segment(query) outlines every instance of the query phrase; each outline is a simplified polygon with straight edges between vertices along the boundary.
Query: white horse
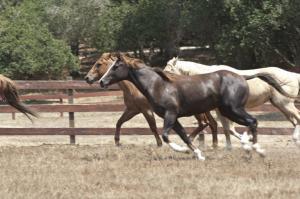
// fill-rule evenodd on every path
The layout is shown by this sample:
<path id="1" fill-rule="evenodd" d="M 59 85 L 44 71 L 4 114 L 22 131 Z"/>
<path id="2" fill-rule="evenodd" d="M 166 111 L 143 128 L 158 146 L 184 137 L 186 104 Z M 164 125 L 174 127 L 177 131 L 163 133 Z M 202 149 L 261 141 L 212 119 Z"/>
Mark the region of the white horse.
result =
<path id="1" fill-rule="evenodd" d="M 270 67 L 257 69 L 247 70 L 240 70 L 224 65 L 213 65 L 209 66 L 188 61 L 181 61 L 176 58 L 172 58 L 174 59 L 169 60 L 164 70 L 172 73 L 186 75 L 192 75 L 209 73 L 214 72 L 218 70 L 226 70 L 234 72 L 240 75 L 253 75 L 259 73 L 267 73 L 272 75 L 275 79 L 281 83 L 283 89 L 292 96 L 297 96 L 299 92 L 300 82 L 300 75 L 295 73 L 289 72 L 276 67 Z M 296 108 L 294 103 L 295 99 L 286 97 L 282 95 L 275 89 L 268 84 L 261 80 L 257 78 L 247 81 L 249 86 L 249 97 L 247 102 L 246 107 L 249 108 L 255 107 L 263 104 L 268 101 L 269 101 L 284 114 L 294 127 L 293 140 L 300 146 L 300 119 L 299 110 Z M 239 133 L 235 131 L 234 123 L 221 115 L 217 110 L 217 115 L 221 122 L 223 127 L 226 138 L 226 147 L 231 148 L 230 134 L 232 134 L 236 137 L 243 140 L 244 139 Z"/>

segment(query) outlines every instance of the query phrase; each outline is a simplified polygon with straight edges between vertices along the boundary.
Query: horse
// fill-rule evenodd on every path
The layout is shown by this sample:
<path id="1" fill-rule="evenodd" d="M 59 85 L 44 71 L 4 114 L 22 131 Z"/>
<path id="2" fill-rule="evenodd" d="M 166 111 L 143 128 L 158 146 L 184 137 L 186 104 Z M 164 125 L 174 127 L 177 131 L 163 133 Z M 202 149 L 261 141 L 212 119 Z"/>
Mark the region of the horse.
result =
<path id="1" fill-rule="evenodd" d="M 168 61 L 167 65 L 164 70 L 172 73 L 184 75 L 193 75 L 204 74 L 221 70 L 225 70 L 230 71 L 236 73 L 240 75 L 254 75 L 260 73 L 266 73 L 272 75 L 276 80 L 281 82 L 282 88 L 288 93 L 293 96 L 297 96 L 299 92 L 300 84 L 300 75 L 295 73 L 286 71 L 282 69 L 275 67 L 269 67 L 257 69 L 247 70 L 240 70 L 224 65 L 214 65 L 210 66 L 196 63 L 188 61 L 181 61 L 174 57 L 174 58 Z M 278 91 L 261 79 L 256 78 L 247 81 L 249 88 L 249 97 L 246 104 L 246 108 L 252 108 L 263 104 L 268 101 L 285 115 L 287 119 L 291 122 L 294 127 L 293 136 L 293 140 L 300 146 L 300 117 L 299 110 L 294 106 L 295 98 L 288 97 L 281 95 Z M 241 139 L 240 134 L 236 132 L 233 122 L 225 118 L 217 111 L 217 115 L 221 122 L 223 127 L 226 138 L 226 143 L 227 148 L 231 148 L 230 134 L 233 134 L 237 138 Z"/>
<path id="2" fill-rule="evenodd" d="M 178 120 L 178 118 L 207 112 L 214 109 L 218 108 L 221 114 L 226 117 L 235 122 L 248 127 L 252 134 L 253 149 L 260 154 L 264 156 L 264 151 L 257 142 L 257 120 L 245 111 L 245 105 L 248 98 L 249 88 L 246 79 L 251 79 L 257 77 L 276 88 L 281 94 L 289 96 L 269 74 L 260 73 L 250 76 L 241 76 L 229 71 L 218 71 L 211 73 L 191 76 L 177 75 L 168 75 L 159 68 L 151 68 L 147 66 L 141 61 L 137 59 L 129 59 L 118 53 L 117 59 L 111 65 L 107 71 L 99 81 L 100 87 L 106 87 L 112 84 L 125 80 L 132 82 L 136 87 L 148 100 L 154 112 L 160 117 L 164 119 L 163 133 L 162 135 L 163 141 L 173 148 L 168 136 L 170 130 L 173 129 L 186 144 L 189 149 L 193 151 L 195 156 L 200 160 L 206 160 L 199 148 L 192 144 L 184 129 Z"/>
<path id="3" fill-rule="evenodd" d="M 26 117 L 32 121 L 32 119 L 30 116 L 38 117 L 37 113 L 36 113 L 28 108 L 20 101 L 20 97 L 19 96 L 18 91 L 13 81 L 7 77 L 4 77 L 6 76 L 0 74 L 0 96 L 4 102 L 8 103 L 8 104 L 16 109 L 22 113 L 25 114 Z"/>
<path id="4" fill-rule="evenodd" d="M 122 115 L 118 120 L 116 125 L 116 129 L 114 139 L 115 139 L 115 143 L 118 147 L 120 144 L 120 133 L 122 124 L 129 120 L 139 113 L 142 113 L 149 125 L 151 130 L 155 137 L 158 146 L 162 146 L 162 142 L 159 136 L 153 112 L 150 105 L 148 101 L 140 91 L 129 81 L 124 80 L 118 83 L 119 87 L 123 92 L 124 99 L 124 103 L 126 107 Z M 87 83 L 91 84 L 98 80 L 106 73 L 108 69 L 110 64 L 117 59 L 116 54 L 112 53 L 103 53 L 99 59 L 95 63 L 89 71 L 85 77 Z M 198 126 L 190 135 L 190 139 L 194 139 L 195 136 L 205 128 L 206 128 L 208 125 L 213 133 L 213 147 L 217 147 L 217 134 L 216 136 L 217 128 L 217 123 L 214 119 L 209 112 L 204 114 L 196 115 L 195 116 L 198 122 Z M 175 146 L 174 150 L 178 151 L 183 151 L 186 149 Z M 123 56 L 127 56 L 124 53 Z"/>

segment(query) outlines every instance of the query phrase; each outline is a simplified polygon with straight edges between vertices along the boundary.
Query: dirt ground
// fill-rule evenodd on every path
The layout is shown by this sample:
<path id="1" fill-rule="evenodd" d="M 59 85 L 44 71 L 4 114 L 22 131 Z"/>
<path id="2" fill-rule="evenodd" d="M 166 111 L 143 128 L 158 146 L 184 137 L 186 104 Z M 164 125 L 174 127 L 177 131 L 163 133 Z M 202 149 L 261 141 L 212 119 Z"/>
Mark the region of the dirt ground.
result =
<path id="1" fill-rule="evenodd" d="M 69 136 L 0 136 L 0 198 L 138 198 L 240 198 L 300 198 L 300 148 L 296 147 L 289 136 L 269 136 L 259 135 L 260 144 L 267 150 L 267 156 L 263 159 L 253 152 L 249 156 L 241 149 L 238 141 L 232 138 L 234 148 L 230 151 L 224 150 L 224 135 L 219 135 L 219 148 L 215 150 L 211 148 L 211 135 L 206 135 L 206 146 L 201 148 L 207 158 L 204 162 L 194 159 L 192 154 L 185 154 L 173 152 L 166 146 L 156 147 L 154 136 L 121 136 L 122 147 L 114 147 L 113 136 L 76 136 L 77 145 L 69 145 Z M 52 114 L 44 114 L 32 124 L 22 114 L 17 114 L 16 120 L 12 120 L 10 114 L 0 114 L 1 127 L 68 127 L 67 113 L 61 118 L 57 112 Z M 76 127 L 114 127 L 120 113 L 75 113 Z M 264 116 L 256 112 L 260 125 L 274 127 L 291 127 L 289 123 L 270 115 Z M 138 115 L 127 123 L 123 127 L 148 127 L 142 115 Z M 195 126 L 195 120 L 191 118 L 180 119 L 184 126 Z M 171 139 L 177 143 L 182 144 L 181 140 L 175 135 L 171 135 Z M 158 126 L 162 126 L 162 120 L 156 117 Z"/>

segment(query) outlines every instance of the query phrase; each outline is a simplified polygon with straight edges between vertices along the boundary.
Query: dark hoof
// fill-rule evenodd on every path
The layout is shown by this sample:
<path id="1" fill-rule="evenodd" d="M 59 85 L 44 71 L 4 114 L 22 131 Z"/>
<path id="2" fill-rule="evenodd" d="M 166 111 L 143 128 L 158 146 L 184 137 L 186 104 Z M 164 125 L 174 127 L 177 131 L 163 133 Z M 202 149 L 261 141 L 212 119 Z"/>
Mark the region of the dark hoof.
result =
<path id="1" fill-rule="evenodd" d="M 122 146 L 119 142 L 115 142 L 115 146 L 118 147 Z"/>
<path id="2" fill-rule="evenodd" d="M 162 147 L 162 142 L 157 142 L 157 147 Z"/>

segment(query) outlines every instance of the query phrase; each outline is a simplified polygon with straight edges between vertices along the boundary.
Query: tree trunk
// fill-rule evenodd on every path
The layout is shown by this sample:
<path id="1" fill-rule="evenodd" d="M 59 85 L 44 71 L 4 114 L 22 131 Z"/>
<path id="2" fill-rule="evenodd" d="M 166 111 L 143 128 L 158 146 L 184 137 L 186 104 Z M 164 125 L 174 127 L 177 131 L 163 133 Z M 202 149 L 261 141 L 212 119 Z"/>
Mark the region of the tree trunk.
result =
<path id="1" fill-rule="evenodd" d="M 70 45 L 72 54 L 76 55 L 74 56 L 79 56 L 79 41 L 73 41 L 73 43 L 72 41 Z"/>

